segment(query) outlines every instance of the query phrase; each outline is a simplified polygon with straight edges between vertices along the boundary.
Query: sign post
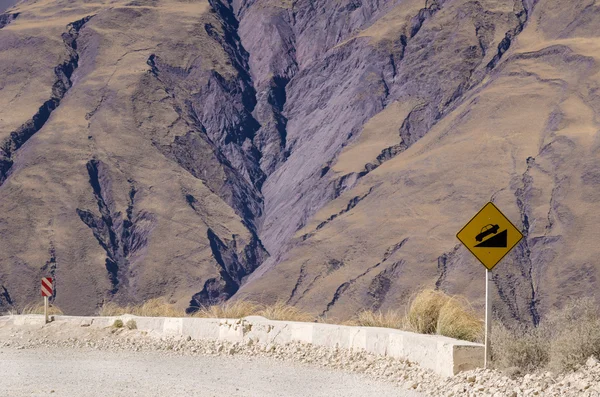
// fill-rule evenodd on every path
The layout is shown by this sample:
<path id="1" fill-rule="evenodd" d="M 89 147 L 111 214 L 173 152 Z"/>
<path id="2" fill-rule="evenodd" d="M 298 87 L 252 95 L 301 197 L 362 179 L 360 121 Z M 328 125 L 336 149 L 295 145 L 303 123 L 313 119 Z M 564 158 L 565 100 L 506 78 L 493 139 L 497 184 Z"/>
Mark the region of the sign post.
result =
<path id="1" fill-rule="evenodd" d="M 490 283 L 492 279 L 492 270 L 518 243 L 524 236 L 493 203 L 489 202 L 457 233 L 457 237 L 466 247 L 486 268 L 486 275 L 485 288 L 486 292 L 485 327 L 485 352 L 484 367 L 488 368 L 491 357 L 491 347 L 490 338 L 491 334 L 492 310 Z"/>
<path id="2" fill-rule="evenodd" d="M 485 321 L 485 347 L 484 368 L 488 368 L 491 357 L 491 347 L 490 340 L 492 324 L 491 319 L 492 306 L 491 299 L 490 286 L 490 282 L 492 278 L 492 273 L 490 269 L 486 269 L 486 298 Z"/>
<path id="3" fill-rule="evenodd" d="M 48 318 L 48 297 L 53 295 L 53 282 L 52 278 L 46 277 L 48 278 L 42 278 L 41 281 L 41 293 L 44 298 L 44 308 L 45 324 L 49 323 Z"/>
<path id="4" fill-rule="evenodd" d="M 46 296 L 44 296 L 44 310 L 45 324 L 49 323 L 48 322 L 48 297 Z"/>

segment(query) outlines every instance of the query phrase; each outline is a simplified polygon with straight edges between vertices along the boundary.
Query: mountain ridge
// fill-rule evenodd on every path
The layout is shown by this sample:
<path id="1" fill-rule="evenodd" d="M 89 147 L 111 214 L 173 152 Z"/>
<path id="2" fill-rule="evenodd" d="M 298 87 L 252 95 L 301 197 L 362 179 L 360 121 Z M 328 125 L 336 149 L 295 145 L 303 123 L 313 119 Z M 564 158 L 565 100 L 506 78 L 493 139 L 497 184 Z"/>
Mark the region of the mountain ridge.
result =
<path id="1" fill-rule="evenodd" d="M 91 313 L 106 300 L 127 303 L 162 295 L 188 311 L 227 299 L 284 300 L 324 315 L 345 317 L 361 308 L 382 309 L 403 304 L 416 288 L 428 285 L 469 296 L 477 306 L 482 303 L 476 265 L 453 237 L 475 209 L 489 200 L 498 202 L 526 237 L 494 277 L 499 316 L 532 322 L 572 290 L 558 283 L 556 259 L 562 257 L 582 293 L 593 290 L 597 268 L 582 254 L 569 256 L 563 247 L 581 244 L 558 231 L 582 220 L 579 207 L 590 200 L 569 196 L 562 206 L 557 201 L 570 172 L 579 173 L 588 196 L 595 197 L 594 151 L 586 151 L 597 128 L 595 33 L 592 21 L 599 16 L 593 1 L 559 6 L 546 1 L 479 0 L 250 1 L 136 0 L 117 3 L 43 0 L 21 2 L 2 16 L 6 22 L 0 33 L 0 68 L 3 72 L 0 121 L 0 281 L 5 294 L 0 306 L 22 305 L 35 295 L 37 278 L 50 272 L 56 279 L 56 303 L 74 313 Z M 571 146 L 584 161 L 578 163 L 565 152 Z M 569 162 L 569 173 L 556 165 Z M 544 112 L 531 113 L 531 103 Z"/>

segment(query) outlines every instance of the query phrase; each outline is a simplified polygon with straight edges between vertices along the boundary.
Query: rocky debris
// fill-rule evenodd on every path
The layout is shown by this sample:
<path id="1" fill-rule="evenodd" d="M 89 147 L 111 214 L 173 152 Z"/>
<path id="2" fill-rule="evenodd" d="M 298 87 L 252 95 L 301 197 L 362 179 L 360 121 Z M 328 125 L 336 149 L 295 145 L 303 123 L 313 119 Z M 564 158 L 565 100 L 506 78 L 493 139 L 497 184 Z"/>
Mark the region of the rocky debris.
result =
<path id="1" fill-rule="evenodd" d="M 101 329 L 72 327 L 65 324 L 56 323 L 38 328 L 0 328 L 0 350 L 6 348 L 21 350 L 42 348 L 63 349 L 125 350 L 143 353 L 159 351 L 167 355 L 186 355 L 225 356 L 240 355 L 252 357 L 267 357 L 279 360 L 294 360 L 301 363 L 363 374 L 375 380 L 393 383 L 404 389 L 416 390 L 430 396 L 448 397 L 457 396 L 488 396 L 492 397 L 511 396 L 600 396 L 600 362 L 593 356 L 575 372 L 556 375 L 550 372 L 542 372 L 516 377 L 510 377 L 498 371 L 479 369 L 462 373 L 450 378 L 443 378 L 408 361 L 374 355 L 364 351 L 322 347 L 296 342 L 283 344 L 259 343 L 251 339 L 236 343 L 209 339 L 197 340 L 187 336 L 166 336 L 152 332 L 109 327 Z"/>
<path id="2" fill-rule="evenodd" d="M 149 237 L 156 223 L 154 215 L 146 211 L 139 211 L 136 207 L 136 190 L 134 181 L 130 180 L 129 202 L 124 218 L 120 212 L 115 210 L 115 202 L 112 194 L 110 173 L 106 164 L 97 160 L 91 160 L 87 164 L 90 185 L 97 203 L 99 216 L 88 210 L 77 209 L 77 213 L 81 219 L 92 231 L 95 237 L 106 252 L 106 268 L 113 287 L 111 293 L 116 294 L 121 284 L 127 284 L 129 267 L 147 246 Z"/>
<path id="3" fill-rule="evenodd" d="M 10 23 L 18 17 L 19 13 L 7 13 L 5 14 L 0 14 L 0 29 L 1 29 Z"/>

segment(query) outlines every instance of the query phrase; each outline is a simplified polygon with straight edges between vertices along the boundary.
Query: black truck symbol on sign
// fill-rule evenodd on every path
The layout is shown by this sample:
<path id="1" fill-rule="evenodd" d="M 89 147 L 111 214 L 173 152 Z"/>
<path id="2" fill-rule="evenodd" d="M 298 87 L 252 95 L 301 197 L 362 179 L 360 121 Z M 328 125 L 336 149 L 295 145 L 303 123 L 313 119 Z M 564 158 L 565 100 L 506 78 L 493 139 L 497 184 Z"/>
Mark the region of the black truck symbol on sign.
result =
<path id="1" fill-rule="evenodd" d="M 497 233 L 499 229 L 499 225 L 495 224 L 497 225 L 488 224 L 481 229 L 481 233 L 479 233 L 476 237 L 476 241 L 480 242 L 487 236 L 491 234 L 495 234 Z"/>

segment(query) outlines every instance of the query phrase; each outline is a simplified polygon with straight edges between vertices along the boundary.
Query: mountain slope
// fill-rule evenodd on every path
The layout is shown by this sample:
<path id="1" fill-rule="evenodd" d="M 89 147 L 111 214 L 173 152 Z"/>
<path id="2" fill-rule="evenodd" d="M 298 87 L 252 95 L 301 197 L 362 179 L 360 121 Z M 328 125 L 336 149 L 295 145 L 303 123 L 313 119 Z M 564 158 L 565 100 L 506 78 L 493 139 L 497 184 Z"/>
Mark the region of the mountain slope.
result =
<path id="1" fill-rule="evenodd" d="M 1 16 L 0 45 L 0 282 L 0 306 L 21 306 L 36 296 L 40 276 L 50 274 L 56 278 L 56 303 L 71 313 L 90 313 L 104 301 L 137 302 L 160 295 L 190 310 L 235 296 L 270 301 L 281 299 L 319 314 L 344 318 L 361 308 L 383 309 L 404 304 L 416 287 L 427 285 L 466 295 L 481 304 L 483 271 L 453 236 L 488 199 L 496 202 L 527 237 L 495 271 L 497 310 L 502 316 L 536 322 L 541 313 L 567 296 L 591 293 L 597 285 L 593 204 L 596 193 L 596 134 L 598 130 L 598 7 L 590 0 L 558 5 L 550 1 L 490 0 L 368 0 L 356 1 L 220 0 L 52 1 L 24 1 Z"/>
<path id="2" fill-rule="evenodd" d="M 528 9 L 525 28 L 506 52 L 486 65 L 487 74 L 418 141 L 361 179 L 356 186 L 323 208 L 306 227 L 296 234 L 293 247 L 278 266 L 242 288 L 244 295 L 252 297 L 273 290 L 272 296 L 285 296 L 290 303 L 333 317 L 346 317 L 360 308 L 385 309 L 403 305 L 417 286 L 424 285 L 466 295 L 480 306 L 484 294 L 484 269 L 453 236 L 487 200 L 495 201 L 525 234 L 525 239 L 494 271 L 496 309 L 501 316 L 536 322 L 546 310 L 570 297 L 593 295 L 599 288 L 595 243 L 598 237 L 596 213 L 591 205 L 600 195 L 597 176 L 600 97 L 598 68 L 599 44 L 595 27 L 600 19 L 599 9 L 590 2 L 571 5 L 540 1 L 533 10 Z M 401 131 L 407 121 L 401 122 L 397 117 L 406 107 L 405 102 L 388 108 L 369 121 L 360 137 L 341 154 L 332 169 L 338 176 L 357 171 L 383 147 L 393 142 L 406 143 Z"/>

